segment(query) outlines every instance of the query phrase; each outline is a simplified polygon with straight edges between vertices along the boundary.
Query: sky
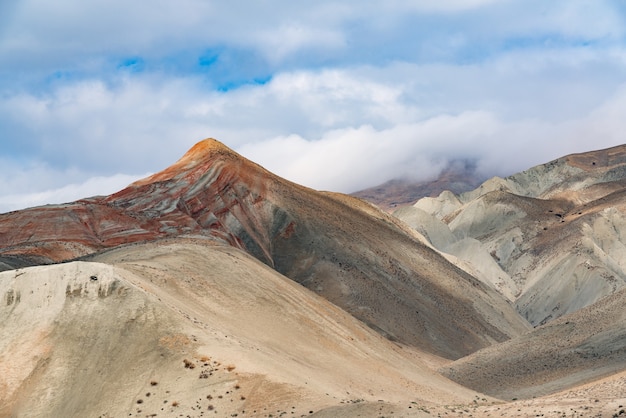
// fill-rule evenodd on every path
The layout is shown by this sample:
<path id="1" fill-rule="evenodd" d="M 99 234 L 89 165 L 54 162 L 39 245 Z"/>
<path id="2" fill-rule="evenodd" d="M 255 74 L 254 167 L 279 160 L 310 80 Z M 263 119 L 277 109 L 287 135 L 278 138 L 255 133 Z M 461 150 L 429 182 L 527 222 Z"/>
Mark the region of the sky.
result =
<path id="1" fill-rule="evenodd" d="M 176 0 L 129 1 L 125 0 L 0 0 L 0 212 L 115 192 L 135 180 L 171 165 L 198 141 L 211 136 L 273 172 L 295 182 L 320 190 L 352 192 L 396 178 L 431 179 L 452 160 L 471 160 L 482 175 L 509 175 L 565 155 L 626 143 L 626 3 L 620 0 L 373 0 L 364 2 L 335 0 L 260 0 L 256 1 Z"/>

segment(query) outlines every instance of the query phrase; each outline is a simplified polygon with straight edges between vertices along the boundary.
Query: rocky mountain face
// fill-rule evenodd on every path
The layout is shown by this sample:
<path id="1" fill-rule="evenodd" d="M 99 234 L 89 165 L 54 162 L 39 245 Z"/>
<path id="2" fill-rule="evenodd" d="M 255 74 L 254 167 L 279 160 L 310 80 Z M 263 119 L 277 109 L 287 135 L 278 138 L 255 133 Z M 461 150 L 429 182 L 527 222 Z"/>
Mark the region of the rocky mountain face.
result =
<path id="1" fill-rule="evenodd" d="M 465 261 L 469 270 L 514 302 L 519 312 L 533 325 L 543 324 L 593 303 L 623 287 L 626 282 L 626 216 L 625 190 L 626 180 L 626 146 L 567 156 L 506 178 L 492 178 L 474 190 L 458 196 L 446 191 L 435 198 L 423 198 L 412 207 L 400 209 L 396 214 L 425 235 L 434 246 Z"/>
<path id="2" fill-rule="evenodd" d="M 497 341 L 503 341 L 526 330 L 527 325 L 495 291 L 451 264 L 395 219 L 356 199 L 341 195 L 317 192 L 283 180 L 242 157 L 215 140 L 205 140 L 195 146 L 175 164 L 110 196 L 83 200 L 65 205 L 29 209 L 0 216 L 0 246 L 5 256 L 38 257 L 58 262 L 127 243 L 148 241 L 167 237 L 194 236 L 204 237 L 245 251 L 279 272 L 330 300 L 387 337 L 448 358 L 458 358 Z"/>
<path id="3" fill-rule="evenodd" d="M 624 301 L 624 182 L 626 147 L 568 156 L 505 179 L 495 178 L 464 194 L 445 192 L 389 214 L 355 197 L 314 191 L 279 178 L 212 139 L 198 143 L 175 164 L 112 195 L 0 214 L 0 331 L 0 417 L 278 416 L 349 417 L 410 416 L 522 416 L 557 413 L 556 405 L 575 407 L 598 416 L 612 416 L 623 405 L 626 326 L 621 312 Z"/>

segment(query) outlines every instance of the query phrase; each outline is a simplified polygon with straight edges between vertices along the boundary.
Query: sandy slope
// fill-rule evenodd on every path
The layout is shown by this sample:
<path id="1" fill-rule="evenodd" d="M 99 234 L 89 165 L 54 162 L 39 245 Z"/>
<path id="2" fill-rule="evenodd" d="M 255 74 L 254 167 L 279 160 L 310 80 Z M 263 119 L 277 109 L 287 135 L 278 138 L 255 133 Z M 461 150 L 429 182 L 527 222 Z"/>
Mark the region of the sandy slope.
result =
<path id="1" fill-rule="evenodd" d="M 526 398 L 545 395 L 622 371 L 626 368 L 626 290 L 621 290 L 589 306 L 539 327 L 527 334 L 497 345 L 478 351 L 443 368 L 442 372 L 456 381 L 480 391 L 503 399 Z"/>
<path id="2" fill-rule="evenodd" d="M 235 248 L 188 241 L 127 246 L 99 255 L 92 261 L 22 269 L 0 273 L 0 293 L 4 301 L 0 309 L 0 416 L 40 417 L 203 416 L 230 416 L 235 413 L 253 416 L 281 415 L 302 416 L 334 406 L 345 407 L 359 404 L 393 409 L 450 402 L 470 402 L 477 394 L 440 377 L 429 365 L 440 361 L 385 339 L 343 311 Z"/>
<path id="3" fill-rule="evenodd" d="M 0 269 L 16 268 L 0 275 L 0 416 L 34 417 L 217 416 L 417 417 L 432 416 L 611 416 L 622 409 L 625 355 L 626 249 L 625 149 L 564 158 L 506 179 L 493 179 L 461 197 L 447 192 L 403 211 L 406 220 L 419 232 L 368 204 L 345 195 L 317 192 L 282 180 L 211 139 L 199 143 L 174 165 L 111 196 L 0 215 Z M 81 261 L 42 267 L 25 267 L 30 263 L 66 260 L 82 255 Z M 531 331 L 515 308 L 534 324 L 546 324 Z M 472 389 L 506 400 L 493 399 Z M 443 358 L 462 358 L 452 363 Z"/>

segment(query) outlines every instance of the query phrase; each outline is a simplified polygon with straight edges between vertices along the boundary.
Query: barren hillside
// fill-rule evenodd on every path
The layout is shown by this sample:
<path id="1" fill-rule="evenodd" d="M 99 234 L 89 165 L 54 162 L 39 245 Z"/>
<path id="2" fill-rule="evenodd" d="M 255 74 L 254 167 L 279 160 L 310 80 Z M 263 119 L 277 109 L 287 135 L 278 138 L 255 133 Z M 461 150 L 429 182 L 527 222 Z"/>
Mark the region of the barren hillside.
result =
<path id="1" fill-rule="evenodd" d="M 593 303 L 623 287 L 626 282 L 626 188 L 626 145 L 562 158 L 504 179 L 493 178 L 473 191 L 457 196 L 447 192 L 436 198 L 424 198 L 411 207 L 400 210 L 397 215 L 428 237 L 433 245 L 442 251 L 457 256 L 471 265 L 471 271 L 515 302 L 519 312 L 533 325 L 542 324 Z M 439 221 L 425 222 L 431 216 Z"/>
<path id="2" fill-rule="evenodd" d="M 297 417 L 329 406 L 366 401 L 410 405 L 412 401 L 437 403 L 449 398 L 468 403 L 475 393 L 452 384 L 427 367 L 430 356 L 390 342 L 332 304 L 234 248 L 201 240 L 185 240 L 128 246 L 95 256 L 92 261 L 28 268 L 0 273 L 0 292 L 6 301 L 0 308 L 2 324 L 0 328 L 0 416 L 48 416 L 52 417 L 177 415 L 197 417 L 214 410 L 221 416 L 247 412 L 251 417 L 286 412 Z"/>
<path id="3" fill-rule="evenodd" d="M 394 218 L 357 199 L 341 195 L 317 192 L 281 179 L 237 154 L 217 141 L 209 139 L 199 143 L 172 166 L 111 196 L 84 200 L 65 205 L 37 208 L 0 215 L 0 252 L 6 256 L 45 257 L 53 261 L 61 261 L 125 243 L 181 236 L 206 236 L 247 252 L 274 269 L 326 298 L 387 337 L 448 358 L 457 358 L 525 331 L 528 325 L 499 294 L 453 265 L 421 241 L 422 237 L 412 233 Z"/>
<path id="4" fill-rule="evenodd" d="M 624 400 L 625 331 L 623 324 L 626 213 L 622 175 L 626 149 L 619 148 L 563 158 L 506 179 L 492 178 L 475 190 L 458 196 L 448 191 L 390 215 L 361 200 L 341 194 L 314 191 L 279 178 L 212 139 L 202 141 L 171 166 L 112 195 L 0 214 L 0 315 L 0 417 L 291 416 L 339 417 L 522 416 L 619 416 Z"/>
<path id="5" fill-rule="evenodd" d="M 587 307 L 538 327 L 530 333 L 497 345 L 481 350 L 442 369 L 443 374 L 464 385 L 479 391 L 502 399 L 527 398 L 544 395 L 562 390 L 623 371 L 626 364 L 626 313 L 624 309 L 626 301 L 626 289 L 623 289 Z"/>

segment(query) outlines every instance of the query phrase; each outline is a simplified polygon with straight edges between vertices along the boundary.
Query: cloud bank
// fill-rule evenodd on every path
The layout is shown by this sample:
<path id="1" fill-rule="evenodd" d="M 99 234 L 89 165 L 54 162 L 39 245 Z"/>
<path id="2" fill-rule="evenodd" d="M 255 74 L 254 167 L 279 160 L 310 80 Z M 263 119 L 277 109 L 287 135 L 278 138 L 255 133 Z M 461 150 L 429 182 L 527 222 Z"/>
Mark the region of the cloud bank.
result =
<path id="1" fill-rule="evenodd" d="M 251 2 L 157 1 L 147 5 L 114 0 L 89 2 L 24 0 L 0 4 L 0 188 L 0 212 L 50 202 L 63 196 L 68 200 L 111 192 L 143 175 L 169 166 L 197 141 L 212 136 L 272 171 L 291 180 L 318 189 L 351 192 L 402 176 L 421 180 L 434 177 L 452 159 L 472 159 L 484 175 L 507 175 L 560 156 L 624 143 L 626 88 L 625 8 L 620 1 L 444 1 L 438 2 L 376 1 L 356 6 L 351 2 L 315 2 L 304 5 L 286 1 Z"/>

